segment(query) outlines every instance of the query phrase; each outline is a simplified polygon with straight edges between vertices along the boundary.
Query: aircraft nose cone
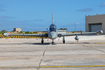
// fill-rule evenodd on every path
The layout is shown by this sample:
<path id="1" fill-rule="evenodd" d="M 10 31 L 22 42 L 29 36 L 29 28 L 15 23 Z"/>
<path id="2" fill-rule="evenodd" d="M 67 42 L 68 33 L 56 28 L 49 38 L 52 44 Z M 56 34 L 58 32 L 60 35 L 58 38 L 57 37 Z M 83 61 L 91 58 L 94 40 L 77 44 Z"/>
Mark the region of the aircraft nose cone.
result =
<path id="1" fill-rule="evenodd" d="M 52 38 L 55 38 L 55 36 L 52 36 Z"/>
<path id="2" fill-rule="evenodd" d="M 51 34 L 51 38 L 54 38 L 52 39 L 56 38 L 56 33 L 52 32 Z"/>

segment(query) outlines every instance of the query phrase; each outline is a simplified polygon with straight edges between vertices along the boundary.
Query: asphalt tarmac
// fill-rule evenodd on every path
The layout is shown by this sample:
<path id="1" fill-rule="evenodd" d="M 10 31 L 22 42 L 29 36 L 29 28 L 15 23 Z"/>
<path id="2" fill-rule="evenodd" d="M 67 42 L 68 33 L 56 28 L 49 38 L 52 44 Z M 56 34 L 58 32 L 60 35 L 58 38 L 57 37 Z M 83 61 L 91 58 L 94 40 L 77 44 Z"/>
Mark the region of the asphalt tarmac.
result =
<path id="1" fill-rule="evenodd" d="M 51 40 L 47 41 L 45 38 L 45 43 L 43 44 L 40 43 L 41 40 L 39 39 L 0 39 L 0 70 L 105 70 L 105 41 L 104 39 L 100 40 L 101 39 L 93 40 L 94 39 L 86 40 L 82 40 L 77 43 L 76 41 L 67 40 L 65 44 L 62 43 L 62 40 L 55 40 L 56 45 L 52 45 L 51 42 Z"/>

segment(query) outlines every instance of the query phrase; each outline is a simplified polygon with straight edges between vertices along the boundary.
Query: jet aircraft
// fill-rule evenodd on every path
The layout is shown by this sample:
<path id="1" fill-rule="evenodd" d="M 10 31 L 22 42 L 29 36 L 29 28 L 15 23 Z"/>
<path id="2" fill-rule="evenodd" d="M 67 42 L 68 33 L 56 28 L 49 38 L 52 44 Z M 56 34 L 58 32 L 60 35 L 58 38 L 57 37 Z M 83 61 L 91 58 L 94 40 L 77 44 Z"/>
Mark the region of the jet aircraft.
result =
<path id="1" fill-rule="evenodd" d="M 52 16 L 52 23 L 49 27 L 49 31 L 47 27 L 47 33 L 45 34 L 13 34 L 5 33 L 2 35 L 7 36 L 35 36 L 42 37 L 41 42 L 43 45 L 44 41 L 43 37 L 47 37 L 52 40 L 52 44 L 54 44 L 54 39 L 56 39 L 58 37 L 63 37 L 63 43 L 65 43 L 65 36 L 71 36 L 76 35 L 75 40 L 79 41 L 77 40 L 79 40 L 78 35 L 82 35 L 93 34 L 98 34 L 96 33 L 101 34 L 104 32 L 101 30 L 96 31 L 98 32 L 88 32 L 74 33 L 64 33 L 66 34 L 62 33 L 64 34 L 59 33 L 61 34 L 58 33 L 56 25 L 53 23 L 53 13 Z"/>

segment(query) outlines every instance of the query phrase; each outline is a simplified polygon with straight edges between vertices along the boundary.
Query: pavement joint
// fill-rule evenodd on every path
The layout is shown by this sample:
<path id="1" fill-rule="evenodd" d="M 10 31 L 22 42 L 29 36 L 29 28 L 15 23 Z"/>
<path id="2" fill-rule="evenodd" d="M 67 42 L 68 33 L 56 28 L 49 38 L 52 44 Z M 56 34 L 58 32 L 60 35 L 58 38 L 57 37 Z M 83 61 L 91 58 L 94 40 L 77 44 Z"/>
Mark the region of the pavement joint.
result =
<path id="1" fill-rule="evenodd" d="M 91 45 L 90 47 L 93 49 L 99 51 L 103 53 L 105 53 L 105 51 L 100 50 L 92 47 Z M 84 46 L 87 47 L 88 47 L 88 46 Z"/>
<path id="2" fill-rule="evenodd" d="M 92 47 L 93 46 L 89 46 L 93 49 L 99 51 L 103 53 L 105 53 L 105 51 L 100 50 Z M 89 47 L 87 46 L 83 45 L 85 47 Z"/>
<path id="3" fill-rule="evenodd" d="M 41 59 L 39 63 L 39 65 L 37 69 L 38 70 L 40 69 L 41 62 L 43 61 L 44 56 L 48 46 L 48 44 L 44 51 Z"/>
<path id="4" fill-rule="evenodd" d="M 105 51 L 100 50 L 95 48 L 92 49 L 94 49 L 101 52 L 105 53 Z"/>

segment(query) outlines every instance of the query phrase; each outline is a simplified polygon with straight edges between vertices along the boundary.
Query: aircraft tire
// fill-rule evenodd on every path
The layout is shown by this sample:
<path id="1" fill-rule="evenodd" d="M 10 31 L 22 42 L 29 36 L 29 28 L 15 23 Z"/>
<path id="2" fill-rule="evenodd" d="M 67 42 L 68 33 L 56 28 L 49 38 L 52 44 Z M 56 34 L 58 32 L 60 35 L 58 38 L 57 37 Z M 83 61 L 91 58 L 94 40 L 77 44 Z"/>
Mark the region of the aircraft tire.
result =
<path id="1" fill-rule="evenodd" d="M 54 44 L 54 42 L 51 43 Z"/>
<path id="2" fill-rule="evenodd" d="M 65 40 L 63 40 L 63 43 L 65 43 Z"/>
<path id="3" fill-rule="evenodd" d="M 65 37 L 63 37 L 63 43 L 65 43 Z"/>

